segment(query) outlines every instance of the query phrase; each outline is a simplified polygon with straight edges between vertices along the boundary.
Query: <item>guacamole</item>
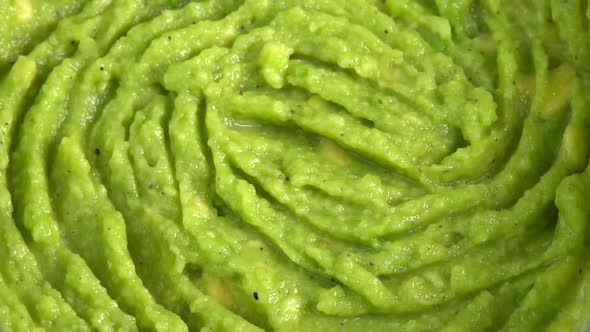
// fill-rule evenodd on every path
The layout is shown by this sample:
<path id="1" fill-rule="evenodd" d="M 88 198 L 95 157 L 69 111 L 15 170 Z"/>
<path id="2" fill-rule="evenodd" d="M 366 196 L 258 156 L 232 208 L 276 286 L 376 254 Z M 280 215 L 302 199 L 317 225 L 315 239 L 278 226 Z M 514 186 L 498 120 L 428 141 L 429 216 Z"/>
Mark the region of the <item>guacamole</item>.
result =
<path id="1" fill-rule="evenodd" d="M 97 0 L 7 0 L 0 4 L 0 331 L 587 331 L 590 325 L 590 9 L 586 0 L 274 0 Z"/>

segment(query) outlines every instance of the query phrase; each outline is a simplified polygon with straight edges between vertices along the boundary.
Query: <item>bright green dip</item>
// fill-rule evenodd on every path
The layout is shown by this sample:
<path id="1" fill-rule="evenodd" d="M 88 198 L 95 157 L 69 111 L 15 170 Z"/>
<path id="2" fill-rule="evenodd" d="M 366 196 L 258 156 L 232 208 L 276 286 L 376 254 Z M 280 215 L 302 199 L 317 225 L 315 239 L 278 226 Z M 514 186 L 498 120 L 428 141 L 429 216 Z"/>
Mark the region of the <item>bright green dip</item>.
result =
<path id="1" fill-rule="evenodd" d="M 0 330 L 5 331 L 259 331 L 584 331 L 590 312 L 590 171 L 588 164 L 590 133 L 590 7 L 584 0 L 431 0 L 345 1 L 333 0 L 163 1 L 117 0 L 81 1 L 11 0 L 0 2 Z"/>

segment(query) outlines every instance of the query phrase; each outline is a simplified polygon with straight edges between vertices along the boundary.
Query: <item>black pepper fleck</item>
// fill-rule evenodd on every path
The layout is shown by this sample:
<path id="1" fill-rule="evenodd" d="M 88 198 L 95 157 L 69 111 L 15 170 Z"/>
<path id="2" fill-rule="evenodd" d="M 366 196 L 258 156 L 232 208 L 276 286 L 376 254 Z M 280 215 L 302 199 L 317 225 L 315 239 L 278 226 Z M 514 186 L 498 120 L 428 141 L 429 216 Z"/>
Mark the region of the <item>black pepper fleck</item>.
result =
<path id="1" fill-rule="evenodd" d="M 258 301 L 259 297 L 257 292 L 253 292 L 253 296 L 256 301 L 257 299 Z"/>
<path id="2" fill-rule="evenodd" d="M 95 151 L 95 153 L 97 156 L 100 155 L 100 151 L 101 152 L 99 148 L 96 148 Z"/>

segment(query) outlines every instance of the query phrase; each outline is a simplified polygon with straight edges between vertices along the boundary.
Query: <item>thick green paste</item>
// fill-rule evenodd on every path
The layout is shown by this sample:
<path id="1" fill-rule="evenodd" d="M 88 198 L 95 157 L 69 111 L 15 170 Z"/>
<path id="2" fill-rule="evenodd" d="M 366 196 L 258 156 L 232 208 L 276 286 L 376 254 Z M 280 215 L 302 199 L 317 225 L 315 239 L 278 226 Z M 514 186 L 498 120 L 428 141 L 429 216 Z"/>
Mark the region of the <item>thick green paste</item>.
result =
<path id="1" fill-rule="evenodd" d="M 167 0 L 6 0 L 0 2 L 0 328 L 4 331 L 491 331 L 588 331 L 590 312 L 590 9 L 586 0 L 346 0 L 213 0 L 196 2 Z"/>

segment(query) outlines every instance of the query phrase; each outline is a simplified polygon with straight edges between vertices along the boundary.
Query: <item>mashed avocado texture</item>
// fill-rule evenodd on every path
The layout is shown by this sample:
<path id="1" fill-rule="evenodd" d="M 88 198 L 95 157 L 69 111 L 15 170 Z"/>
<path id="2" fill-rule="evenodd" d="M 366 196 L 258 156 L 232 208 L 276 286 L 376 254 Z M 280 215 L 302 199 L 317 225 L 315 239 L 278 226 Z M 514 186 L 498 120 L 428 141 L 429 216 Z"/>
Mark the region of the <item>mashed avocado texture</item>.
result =
<path id="1" fill-rule="evenodd" d="M 219 0 L 197 1 L 165 0 L 0 0 L 0 331 L 376 331 L 588 331 L 590 324 L 590 9 L 587 0 Z"/>

